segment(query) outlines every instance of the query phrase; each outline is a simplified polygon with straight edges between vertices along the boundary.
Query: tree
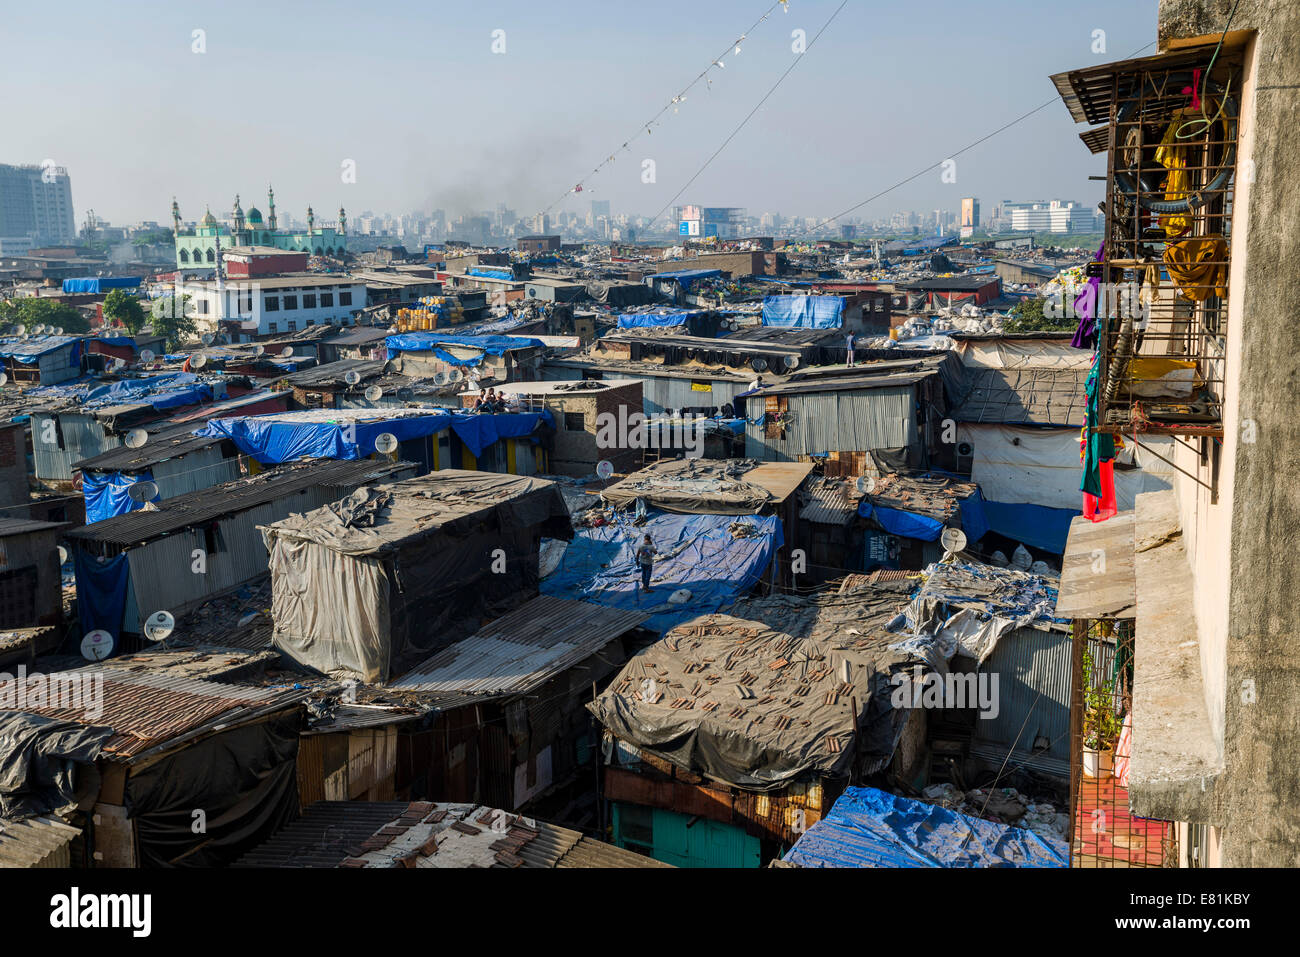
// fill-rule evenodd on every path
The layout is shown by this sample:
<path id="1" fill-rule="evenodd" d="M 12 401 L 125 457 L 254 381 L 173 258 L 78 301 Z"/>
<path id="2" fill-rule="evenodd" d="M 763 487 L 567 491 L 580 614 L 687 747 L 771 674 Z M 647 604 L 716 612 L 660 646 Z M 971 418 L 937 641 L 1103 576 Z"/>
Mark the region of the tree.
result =
<path id="1" fill-rule="evenodd" d="M 1072 331 L 1077 325 L 1077 318 L 1066 317 L 1050 318 L 1044 314 L 1045 299 L 1040 297 L 1024 299 L 1011 309 L 1008 318 L 1003 325 L 1003 331 L 1012 333 L 1042 331 Z"/>
<path id="2" fill-rule="evenodd" d="M 167 348 L 174 349 L 195 336 L 196 326 L 193 317 L 186 313 L 191 296 L 183 294 L 178 300 L 175 295 L 162 297 L 155 302 L 152 312 L 150 325 L 154 334 L 163 337 Z"/>
<path id="3" fill-rule="evenodd" d="M 65 334 L 85 333 L 90 331 L 89 322 L 80 310 L 52 298 L 40 297 L 27 297 L 0 301 L 0 321 L 12 324 L 22 324 L 29 330 L 38 325 L 46 325 L 56 328 L 62 328 Z"/>
<path id="4" fill-rule="evenodd" d="M 102 312 L 105 320 L 121 325 L 133 336 L 145 325 L 146 315 L 137 297 L 121 289 L 114 289 L 109 292 L 105 299 Z"/>

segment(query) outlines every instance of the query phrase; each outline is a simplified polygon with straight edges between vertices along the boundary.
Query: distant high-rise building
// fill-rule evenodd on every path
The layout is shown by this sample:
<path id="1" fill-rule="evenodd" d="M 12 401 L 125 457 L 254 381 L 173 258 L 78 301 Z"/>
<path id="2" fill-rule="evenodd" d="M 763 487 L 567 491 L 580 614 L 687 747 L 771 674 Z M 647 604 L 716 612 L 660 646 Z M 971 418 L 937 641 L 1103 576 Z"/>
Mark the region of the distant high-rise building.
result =
<path id="1" fill-rule="evenodd" d="M 980 208 L 979 199 L 972 197 L 962 198 L 961 217 L 960 225 L 964 228 L 978 228 L 980 225 Z"/>
<path id="2" fill-rule="evenodd" d="M 65 168 L 47 162 L 40 165 L 0 165 L 0 252 L 21 253 L 40 246 L 73 244 L 77 241 L 70 187 L 70 178 Z"/>
<path id="3" fill-rule="evenodd" d="M 591 200 L 591 221 L 594 222 L 602 217 L 610 220 L 611 214 L 610 200 Z"/>

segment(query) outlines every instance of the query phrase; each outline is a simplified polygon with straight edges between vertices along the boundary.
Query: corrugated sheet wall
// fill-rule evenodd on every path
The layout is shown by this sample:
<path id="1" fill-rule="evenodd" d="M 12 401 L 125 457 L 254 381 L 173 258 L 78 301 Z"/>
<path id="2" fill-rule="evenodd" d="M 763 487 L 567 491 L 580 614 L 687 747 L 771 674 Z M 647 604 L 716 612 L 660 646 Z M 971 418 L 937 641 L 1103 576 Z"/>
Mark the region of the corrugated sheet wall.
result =
<path id="1" fill-rule="evenodd" d="M 1069 762 L 1070 758 L 1070 736 L 1071 638 L 1069 633 L 1039 631 L 1031 628 L 1020 628 L 1007 633 L 997 644 L 981 670 L 989 674 L 998 674 L 999 711 L 996 718 L 976 718 L 975 739 L 1008 751 L 1016 741 L 1015 751 L 1030 752 L 1037 737 L 1044 736 L 1050 744 L 1049 756 Z"/>
<path id="2" fill-rule="evenodd" d="M 71 481 L 73 477 L 72 464 L 121 446 L 123 442 L 121 436 L 106 434 L 104 428 L 91 417 L 76 413 L 62 413 L 56 419 L 62 435 L 62 443 L 45 441 L 47 431 L 46 422 L 55 423 L 55 416 L 37 415 L 32 418 L 32 438 L 36 475 L 40 479 L 55 481 Z"/>
<path id="3" fill-rule="evenodd" d="M 660 413 L 668 409 L 715 407 L 734 402 L 735 396 L 748 390 L 748 383 L 704 378 L 694 381 L 710 383 L 711 392 L 696 391 L 691 388 L 693 379 L 647 376 L 620 372 L 604 372 L 606 378 L 611 379 L 640 381 L 643 385 L 643 409 L 647 415 Z M 581 379 L 581 372 L 575 369 L 543 367 L 542 378 L 546 381 L 569 381 Z"/>
<path id="4" fill-rule="evenodd" d="M 204 489 L 240 478 L 238 456 L 222 457 L 220 445 L 213 446 L 159 463 L 152 468 L 152 475 L 159 489 L 159 495 L 164 500 L 183 494 Z"/>
<path id="5" fill-rule="evenodd" d="M 768 461 L 795 461 L 801 456 L 835 451 L 844 452 L 917 446 L 919 442 L 914 405 L 913 386 L 900 386 L 849 393 L 824 392 L 789 396 L 787 406 L 790 419 L 783 438 L 768 438 L 765 425 L 752 422 L 761 407 L 747 402 L 746 410 L 751 420 L 746 427 L 746 457 Z"/>

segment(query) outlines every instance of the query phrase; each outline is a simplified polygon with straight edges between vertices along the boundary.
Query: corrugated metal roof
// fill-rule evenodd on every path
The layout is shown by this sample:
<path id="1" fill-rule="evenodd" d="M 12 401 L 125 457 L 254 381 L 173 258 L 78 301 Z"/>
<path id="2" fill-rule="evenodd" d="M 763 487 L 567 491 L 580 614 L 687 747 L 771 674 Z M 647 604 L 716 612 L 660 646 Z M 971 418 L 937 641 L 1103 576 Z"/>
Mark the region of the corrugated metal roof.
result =
<path id="1" fill-rule="evenodd" d="M 670 865 L 582 836 L 581 832 L 483 805 L 424 802 L 347 802 L 321 801 L 308 808 L 304 815 L 236 862 L 235 867 L 499 868 L 665 867 Z"/>
<path id="2" fill-rule="evenodd" d="M 28 519 L 14 518 L 0 518 L 0 538 L 40 531 L 52 531 L 65 527 L 66 523 L 55 523 Z"/>
<path id="3" fill-rule="evenodd" d="M 456 695 L 495 696 L 526 694 L 575 664 L 591 656 L 615 638 L 637 626 L 649 616 L 642 613 L 542 595 L 488 625 L 474 635 L 440 651 L 391 685 L 394 690 Z"/>
<path id="4" fill-rule="evenodd" d="M 806 521 L 837 526 L 847 524 L 857 514 L 858 502 L 861 497 L 852 484 L 843 480 L 820 479 L 808 487 L 808 500 L 799 513 L 799 519 Z"/>
<path id="5" fill-rule="evenodd" d="M 158 503 L 155 510 L 137 510 L 69 531 L 68 538 L 127 546 L 253 508 L 315 486 L 355 487 L 376 480 L 393 481 L 394 473 L 415 469 L 411 463 L 365 460 L 312 459 L 285 464 L 256 475 L 178 496 Z"/>
<path id="6" fill-rule="evenodd" d="M 71 721 L 86 726 L 110 727 L 117 733 L 104 745 L 104 754 L 110 758 L 131 759 L 186 734 L 220 723 L 229 723 L 292 707 L 302 701 L 309 692 L 290 688 L 270 688 L 220 683 L 155 672 L 131 672 L 105 667 L 101 662 L 46 678 L 82 676 L 81 694 L 93 696 L 93 686 L 85 682 L 102 680 L 102 713 L 91 714 L 86 702 L 62 701 L 63 707 L 49 704 L 34 706 L 18 699 L 18 688 L 5 690 L 18 702 L 12 710 Z"/>
<path id="7" fill-rule="evenodd" d="M 968 370 L 967 390 L 963 400 L 954 410 L 954 417 L 958 422 L 988 424 L 1041 425 L 1076 427 L 1084 424 L 1086 413 L 1085 385 L 1088 370 L 1045 368 L 1002 369 L 973 369 Z"/>
<path id="8" fill-rule="evenodd" d="M 80 829 L 72 826 L 60 819 L 52 817 L 36 817 L 21 821 L 0 820 L 0 868 L 66 868 L 71 866 L 70 843 L 81 833 Z"/>

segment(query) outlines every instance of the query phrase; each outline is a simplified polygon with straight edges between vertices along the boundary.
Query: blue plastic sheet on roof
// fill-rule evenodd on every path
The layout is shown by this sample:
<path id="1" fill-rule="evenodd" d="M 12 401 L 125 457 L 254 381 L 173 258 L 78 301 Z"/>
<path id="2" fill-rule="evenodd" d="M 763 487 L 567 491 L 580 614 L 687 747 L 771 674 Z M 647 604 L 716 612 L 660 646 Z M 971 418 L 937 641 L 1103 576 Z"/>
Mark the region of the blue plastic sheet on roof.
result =
<path id="1" fill-rule="evenodd" d="M 600 605 L 651 613 L 644 627 L 661 633 L 695 616 L 716 612 L 753 588 L 766 571 L 784 540 L 780 520 L 775 516 L 747 516 L 669 513 L 649 508 L 645 524 L 633 526 L 629 521 L 593 528 L 577 528 L 557 570 L 540 583 L 542 593 L 563 598 L 579 599 Z M 640 573 L 634 558 L 645 534 L 649 534 L 660 557 L 654 562 L 651 593 L 640 592 Z M 728 529 L 737 521 L 752 526 L 754 535 L 735 538 Z M 680 604 L 667 602 L 670 595 L 681 588 L 690 592 L 690 599 Z"/>
<path id="2" fill-rule="evenodd" d="M 962 523 L 962 529 L 969 543 L 977 542 L 986 534 L 990 527 L 985 513 L 982 492 L 977 489 L 975 493 L 958 502 L 960 510 Z"/>
<path id="3" fill-rule="evenodd" d="M 903 868 L 1068 867 L 1068 852 L 1064 842 L 1045 838 L 1028 830 L 970 817 L 945 808 L 866 787 L 849 787 L 835 803 L 829 814 L 802 834 L 783 860 L 805 867 L 856 868 L 862 867 Z"/>
<path id="4" fill-rule="evenodd" d="M 42 335 L 23 338 L 7 337 L 0 340 L 0 358 L 10 358 L 22 364 L 38 364 L 41 357 L 73 344 L 69 354 L 69 367 L 80 365 L 83 340 L 77 337 L 57 335 Z"/>
<path id="5" fill-rule="evenodd" d="M 767 326 L 825 329 L 841 328 L 845 298 L 838 296 L 782 295 L 764 297 L 762 309 L 762 325 Z"/>
<path id="6" fill-rule="evenodd" d="M 925 541 L 934 541 L 939 538 L 945 526 L 942 521 L 929 516 L 881 506 L 875 506 L 865 499 L 859 503 L 858 514 L 865 518 L 875 518 L 884 530 L 893 535 Z"/>
<path id="7" fill-rule="evenodd" d="M 355 460 L 375 453 L 375 437 L 389 432 L 400 442 L 426 437 L 451 428 L 477 459 L 489 446 L 502 439 L 528 437 L 534 441 L 539 422 L 553 429 L 554 419 L 550 411 L 494 414 L 455 413 L 431 409 L 430 414 L 368 421 L 286 421 L 273 416 L 249 416 L 212 419 L 194 434 L 228 438 L 245 454 L 253 456 L 262 464 L 277 464 L 308 457 Z"/>
<path id="8" fill-rule="evenodd" d="M 705 315 L 707 310 L 698 310 L 663 308 L 646 312 L 618 314 L 618 328 L 629 328 L 665 326 L 673 326 L 682 324 L 694 317 Z"/>
<path id="9" fill-rule="evenodd" d="M 1015 503 L 1003 503 L 985 500 L 982 505 L 991 531 L 1016 541 L 1057 554 L 1064 554 L 1070 524 L 1073 518 L 1080 514 L 1077 510 L 1063 509 L 1031 504 Z"/>
<path id="10" fill-rule="evenodd" d="M 688 290 L 693 282 L 705 279 L 720 277 L 723 272 L 719 269 L 689 269 L 656 273 L 646 278 L 654 280 L 668 279 L 677 281 L 683 290 Z"/>
<path id="11" fill-rule="evenodd" d="M 112 635 L 115 645 L 120 639 L 129 581 L 129 567 L 127 554 L 122 553 L 105 560 L 76 549 L 73 556 L 79 621 L 84 635 L 99 628 Z"/>
<path id="12" fill-rule="evenodd" d="M 142 508 L 144 503 L 133 500 L 128 493 L 129 488 L 138 482 L 152 481 L 152 474 L 147 471 L 136 474 L 113 472 L 82 471 L 82 488 L 85 501 L 86 525 Z M 161 499 L 156 494 L 151 501 L 156 502 Z"/>
<path id="13" fill-rule="evenodd" d="M 492 335 L 478 336 L 438 334 L 434 332 L 421 331 L 393 335 L 386 338 L 387 357 L 392 360 L 402 351 L 420 352 L 425 351 L 435 352 L 439 358 L 457 365 L 479 364 L 480 359 L 463 360 L 452 357 L 441 346 L 447 345 L 479 349 L 488 354 L 499 356 L 512 349 L 545 346 L 539 339 L 527 337 Z"/>
<path id="14" fill-rule="evenodd" d="M 91 387 L 85 391 L 82 405 L 87 408 L 136 403 L 147 404 L 156 410 L 161 410 L 212 401 L 215 395 L 212 386 L 201 381 L 193 373 L 178 372 L 138 379 L 125 379 L 103 385 Z"/>
<path id="15" fill-rule="evenodd" d="M 83 278 L 64 279 L 62 283 L 62 289 L 64 293 L 96 294 L 113 289 L 128 289 L 138 287 L 141 283 L 141 277 L 89 277 Z"/>
<path id="16" fill-rule="evenodd" d="M 471 266 L 466 270 L 467 275 L 488 278 L 511 280 L 515 278 L 512 270 L 507 268 L 496 267 Z"/>

